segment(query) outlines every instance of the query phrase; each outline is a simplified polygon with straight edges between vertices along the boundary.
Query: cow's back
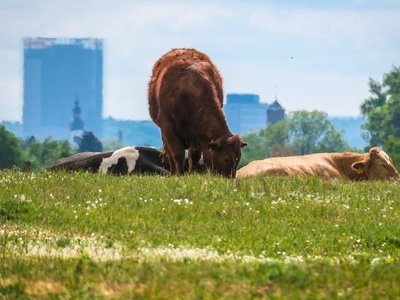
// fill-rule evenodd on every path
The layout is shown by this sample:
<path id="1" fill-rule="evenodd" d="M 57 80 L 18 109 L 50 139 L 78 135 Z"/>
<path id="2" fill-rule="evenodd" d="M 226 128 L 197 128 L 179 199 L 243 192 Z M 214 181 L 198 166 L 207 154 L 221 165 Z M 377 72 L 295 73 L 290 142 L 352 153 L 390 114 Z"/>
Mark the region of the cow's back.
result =
<path id="1" fill-rule="evenodd" d="M 193 99 L 193 94 L 199 93 L 201 86 L 205 84 L 211 86 L 215 93 L 214 100 L 217 100 L 218 107 L 222 108 L 223 104 L 223 98 L 222 79 L 217 69 L 208 56 L 194 49 L 174 49 L 161 57 L 154 65 L 151 79 L 149 83 L 149 110 L 151 118 L 156 124 L 160 126 L 160 107 L 172 108 L 173 111 L 182 111 L 182 98 Z M 194 103 L 196 107 L 190 102 L 189 111 L 196 110 L 201 103 Z M 177 105 L 169 102 L 171 101 L 177 101 Z M 173 97 L 165 97 L 170 94 Z"/>
<path id="2" fill-rule="evenodd" d="M 108 151 L 106 152 L 83 152 L 64 158 L 57 160 L 54 164 L 47 168 L 49 170 L 58 170 L 77 171 L 79 170 L 84 171 L 97 172 L 103 160 L 104 159 L 110 157 L 113 153 L 113 151 Z"/>
<path id="3" fill-rule="evenodd" d="M 324 178 L 337 178 L 343 175 L 337 167 L 334 160 L 333 161 L 334 154 L 328 153 L 321 153 L 317 154 L 313 154 L 301 156 L 279 157 L 274 157 L 261 160 L 257 160 L 250 163 L 237 171 L 237 178 L 242 178 L 260 175 L 270 175 L 279 174 L 293 176 L 316 176 Z"/>

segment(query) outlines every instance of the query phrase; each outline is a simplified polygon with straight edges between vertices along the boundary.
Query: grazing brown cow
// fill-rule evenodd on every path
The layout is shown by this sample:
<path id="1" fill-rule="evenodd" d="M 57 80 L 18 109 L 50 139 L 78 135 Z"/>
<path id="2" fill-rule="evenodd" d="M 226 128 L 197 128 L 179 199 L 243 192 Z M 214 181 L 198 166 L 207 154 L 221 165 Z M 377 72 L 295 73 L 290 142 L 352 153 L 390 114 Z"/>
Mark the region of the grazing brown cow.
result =
<path id="1" fill-rule="evenodd" d="M 183 174 L 183 166 L 185 149 L 189 149 L 189 169 L 192 169 L 193 165 L 197 163 L 202 153 L 207 167 L 214 172 L 227 177 L 235 177 L 237 165 L 240 159 L 242 147 L 246 146 L 239 136 L 231 133 L 226 123 L 225 117 L 221 109 L 223 101 L 222 80 L 218 71 L 208 56 L 194 49 L 173 49 L 158 60 L 154 65 L 151 79 L 149 83 L 149 109 L 151 118 L 160 127 L 165 151 L 171 162 L 171 174 Z"/>
<path id="2" fill-rule="evenodd" d="M 301 156 L 277 157 L 254 161 L 237 171 L 237 178 L 244 178 L 263 174 L 268 175 L 276 174 L 308 176 L 315 176 L 325 178 L 333 178 L 346 177 L 352 180 L 382 180 L 392 178 L 400 180 L 400 176 L 395 167 L 391 158 L 383 151 L 376 147 L 370 149 L 368 153 L 361 154 L 349 152 L 339 153 L 320 153 Z"/>

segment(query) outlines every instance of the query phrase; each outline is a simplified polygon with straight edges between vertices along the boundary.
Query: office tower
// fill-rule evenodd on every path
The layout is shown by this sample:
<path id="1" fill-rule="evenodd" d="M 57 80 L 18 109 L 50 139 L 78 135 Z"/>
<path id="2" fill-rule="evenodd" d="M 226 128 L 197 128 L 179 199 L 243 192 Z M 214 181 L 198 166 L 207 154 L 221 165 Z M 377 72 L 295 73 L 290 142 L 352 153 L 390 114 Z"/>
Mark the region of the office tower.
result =
<path id="1" fill-rule="evenodd" d="M 85 130 L 94 132 L 97 137 L 102 137 L 102 119 L 103 97 L 102 91 L 103 83 L 103 40 L 89 38 L 75 39 L 53 38 L 25 38 L 24 43 L 24 57 L 23 78 L 24 82 L 23 101 L 23 128 L 25 137 L 34 136 L 40 140 L 50 136 L 56 139 L 68 139 L 70 135 L 71 113 L 77 97 L 79 98 L 79 105 L 82 111 L 80 116 L 85 125 Z"/>
<path id="2" fill-rule="evenodd" d="M 224 111 L 226 116 L 229 127 L 231 131 L 237 134 L 243 134 L 247 133 L 251 131 L 255 131 L 266 127 L 267 121 L 267 103 L 260 103 L 260 99 L 259 95 L 253 94 L 227 94 L 227 102 L 224 107 Z"/>
<path id="3" fill-rule="evenodd" d="M 267 110 L 267 116 L 268 124 L 271 125 L 276 123 L 284 119 L 285 115 L 285 111 L 282 106 L 281 106 L 277 100 L 276 100 L 271 104 L 270 104 Z"/>
<path id="4" fill-rule="evenodd" d="M 261 103 L 259 95 L 253 94 L 227 94 L 227 101 L 224 107 L 224 111 L 229 127 L 233 133 L 246 134 L 252 131 L 256 131 L 264 128 L 270 124 L 274 124 L 279 121 L 283 120 L 285 116 L 285 111 L 276 99 L 270 106 L 266 103 Z"/>

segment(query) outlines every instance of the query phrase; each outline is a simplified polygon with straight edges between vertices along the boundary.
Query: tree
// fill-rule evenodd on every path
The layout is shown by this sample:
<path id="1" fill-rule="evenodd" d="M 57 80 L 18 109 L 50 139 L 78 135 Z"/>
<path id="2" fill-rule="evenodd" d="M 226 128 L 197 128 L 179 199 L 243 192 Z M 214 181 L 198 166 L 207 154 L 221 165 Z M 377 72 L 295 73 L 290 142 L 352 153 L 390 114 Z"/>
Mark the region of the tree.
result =
<path id="1" fill-rule="evenodd" d="M 94 132 L 91 132 L 85 131 L 82 136 L 82 139 L 79 145 L 79 152 L 87 152 L 85 151 L 94 152 L 101 152 L 103 148 L 101 143 L 93 133 Z"/>
<path id="2" fill-rule="evenodd" d="M 349 148 L 349 146 L 343 137 L 342 133 L 337 131 L 335 127 L 328 119 L 326 113 L 315 111 L 308 112 L 306 111 L 296 111 L 298 112 L 293 112 L 289 118 L 290 125 L 290 139 L 296 153 L 300 155 L 321 152 L 339 152 Z"/>
<path id="3" fill-rule="evenodd" d="M 290 144 L 290 123 L 287 119 L 277 123 L 262 130 L 261 135 L 265 136 L 266 148 L 266 156 L 285 156 L 293 154 L 293 150 Z"/>
<path id="4" fill-rule="evenodd" d="M 61 158 L 69 156 L 75 153 L 68 141 L 61 141 L 55 140 L 50 137 L 46 138 L 42 143 L 35 139 L 33 136 L 22 142 L 22 148 L 24 149 L 26 158 L 27 160 L 31 161 L 32 169 L 37 170 L 41 168 L 46 167 L 52 164 L 57 160 Z"/>
<path id="5" fill-rule="evenodd" d="M 15 165 L 16 166 L 21 166 L 23 159 L 23 155 L 21 149 L 20 151 L 20 146 L 19 141 L 15 135 L 7 130 L 6 130 L 5 126 L 0 124 L 0 169 L 6 168 L 10 168 Z"/>
<path id="6" fill-rule="evenodd" d="M 260 131 L 249 134 L 242 138 L 248 143 L 247 147 L 243 149 L 243 155 L 240 164 L 242 166 L 255 159 L 262 159 L 266 157 L 279 156 L 301 155 L 320 152 L 340 152 L 346 150 L 350 150 L 350 147 L 343 137 L 342 132 L 338 131 L 332 123 L 328 119 L 326 113 L 315 111 L 310 112 L 306 111 L 298 111 L 290 114 L 287 119 L 265 128 Z"/>
<path id="7" fill-rule="evenodd" d="M 361 111 L 366 120 L 363 125 L 364 135 L 369 144 L 367 148 L 378 146 L 382 147 L 393 159 L 397 165 L 400 164 L 400 66 L 395 66 L 388 72 L 383 75 L 382 83 L 372 79 L 369 80 L 369 89 L 371 96 L 364 101 L 361 106 Z"/>
<path id="8" fill-rule="evenodd" d="M 243 137 L 243 138 L 249 146 L 242 148 L 242 156 L 240 162 L 240 166 L 243 166 L 247 164 L 251 161 L 255 159 L 260 159 L 266 157 L 266 151 L 267 153 L 265 136 L 263 136 L 262 132 L 253 132 Z"/>
<path id="9" fill-rule="evenodd" d="M 42 151 L 41 152 L 40 158 L 40 162 L 43 167 L 46 167 L 54 163 L 58 159 L 72 155 L 74 152 L 71 146 L 68 141 L 64 140 L 65 141 L 60 141 L 52 139 L 51 137 L 47 137 L 43 142 L 41 146 Z"/>
<path id="10" fill-rule="evenodd" d="M 33 170 L 36 170 L 42 167 L 40 160 L 41 155 L 42 151 L 42 146 L 40 142 L 33 136 L 30 136 L 32 137 L 28 138 L 24 141 L 22 141 L 22 148 L 25 152 L 26 158 L 27 160 L 31 161 L 31 166 Z"/>
<path id="11" fill-rule="evenodd" d="M 103 151 L 114 151 L 116 150 L 124 147 L 124 145 L 120 140 L 114 139 L 107 139 L 102 141 L 103 149 Z"/>

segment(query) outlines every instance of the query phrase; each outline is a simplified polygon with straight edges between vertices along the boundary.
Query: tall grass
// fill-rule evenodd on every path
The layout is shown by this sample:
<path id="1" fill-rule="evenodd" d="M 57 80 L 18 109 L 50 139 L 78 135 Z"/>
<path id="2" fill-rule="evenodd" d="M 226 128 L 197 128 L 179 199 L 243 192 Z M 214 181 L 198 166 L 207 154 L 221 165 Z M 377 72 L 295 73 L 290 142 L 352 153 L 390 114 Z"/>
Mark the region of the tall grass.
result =
<path id="1" fill-rule="evenodd" d="M 48 297 L 83 297 L 204 298 L 247 298 L 292 297 L 296 298 L 355 297 L 400 297 L 398 289 L 400 264 L 399 185 L 391 182 L 352 182 L 341 180 L 327 181 L 314 178 L 262 177 L 237 181 L 205 175 L 194 175 L 178 177 L 136 176 L 121 177 L 82 173 L 24 173 L 0 172 L 0 295 L 7 297 L 31 296 Z"/>

